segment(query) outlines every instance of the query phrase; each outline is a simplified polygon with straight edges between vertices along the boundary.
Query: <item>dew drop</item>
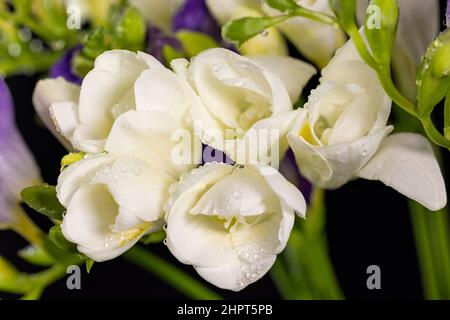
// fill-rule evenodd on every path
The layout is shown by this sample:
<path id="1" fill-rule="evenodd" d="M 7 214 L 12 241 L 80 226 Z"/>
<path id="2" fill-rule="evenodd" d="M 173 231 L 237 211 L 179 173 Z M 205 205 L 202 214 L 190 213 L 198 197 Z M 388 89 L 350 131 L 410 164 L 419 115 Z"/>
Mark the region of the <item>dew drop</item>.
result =
<path id="1" fill-rule="evenodd" d="M 236 191 L 233 192 L 233 196 L 235 199 L 239 199 L 243 196 L 242 195 L 240 192 Z"/>

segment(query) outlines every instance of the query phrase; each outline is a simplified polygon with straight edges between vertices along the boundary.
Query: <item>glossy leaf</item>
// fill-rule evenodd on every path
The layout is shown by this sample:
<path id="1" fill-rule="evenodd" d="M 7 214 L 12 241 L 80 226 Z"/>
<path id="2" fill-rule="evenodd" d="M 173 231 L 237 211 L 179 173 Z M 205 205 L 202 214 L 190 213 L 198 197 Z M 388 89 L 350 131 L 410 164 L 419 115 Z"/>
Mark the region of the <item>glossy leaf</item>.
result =
<path id="1" fill-rule="evenodd" d="M 58 220 L 62 220 L 63 214 L 66 210 L 61 204 L 58 200 L 56 194 L 56 190 L 54 186 L 44 185 L 40 185 L 26 188 L 22 190 L 21 195 L 23 201 L 30 207 L 40 213 L 43 214 L 52 219 Z"/>
<path id="2" fill-rule="evenodd" d="M 298 7 L 297 3 L 293 0 L 266 0 L 265 3 L 271 7 L 278 10 L 282 12 L 286 12 L 293 11 L 298 8 Z"/>
<path id="3" fill-rule="evenodd" d="M 289 15 L 281 15 L 283 16 L 267 17 L 248 17 L 230 21 L 223 26 L 222 30 L 222 34 L 225 39 L 231 42 L 235 43 L 240 46 L 245 42 L 255 36 L 259 34 L 264 34 L 265 30 L 289 18 Z"/>

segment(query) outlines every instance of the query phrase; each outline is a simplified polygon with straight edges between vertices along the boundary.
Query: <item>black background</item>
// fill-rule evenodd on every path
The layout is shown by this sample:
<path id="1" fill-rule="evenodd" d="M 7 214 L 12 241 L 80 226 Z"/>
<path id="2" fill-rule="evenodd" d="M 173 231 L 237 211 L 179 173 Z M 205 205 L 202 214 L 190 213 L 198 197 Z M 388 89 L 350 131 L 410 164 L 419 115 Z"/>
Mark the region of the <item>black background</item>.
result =
<path id="1" fill-rule="evenodd" d="M 339 281 L 347 298 L 352 299 L 422 299 L 422 293 L 419 272 L 407 203 L 404 197 L 380 183 L 358 180 L 348 184 L 339 190 L 327 192 L 327 230 L 331 255 Z M 83 273 L 81 290 L 68 291 L 64 280 L 49 287 L 43 295 L 43 299 L 106 299 L 110 298 L 143 299 L 177 299 L 185 297 L 162 281 L 119 258 L 112 261 L 94 265 L 90 274 Z M 49 132 L 38 124 L 36 117 L 29 117 L 34 111 L 31 101 L 34 85 L 40 76 L 17 76 L 7 80 L 15 101 L 17 124 L 41 168 L 43 177 L 48 184 L 56 184 L 60 159 L 66 152 Z M 267 274 L 263 279 L 238 293 L 216 290 L 227 299 L 279 299 L 279 294 Z M 15 253 L 27 243 L 11 231 L 0 232 L 0 253 L 22 270 L 30 272 L 40 270 L 25 264 Z M 382 272 L 382 289 L 369 291 L 366 286 L 366 267 L 373 264 L 379 265 Z M 166 248 L 162 245 L 150 245 L 148 249 L 153 251 L 179 267 L 197 277 L 192 268 L 181 264 L 173 258 Z M 43 227 L 48 227 L 47 221 L 35 213 L 30 212 L 31 216 Z M 449 151 L 444 151 L 444 163 L 450 168 Z M 0 298 L 14 298 L 16 297 L 0 293 Z M 450 181 L 450 176 L 447 169 L 445 181 Z"/>

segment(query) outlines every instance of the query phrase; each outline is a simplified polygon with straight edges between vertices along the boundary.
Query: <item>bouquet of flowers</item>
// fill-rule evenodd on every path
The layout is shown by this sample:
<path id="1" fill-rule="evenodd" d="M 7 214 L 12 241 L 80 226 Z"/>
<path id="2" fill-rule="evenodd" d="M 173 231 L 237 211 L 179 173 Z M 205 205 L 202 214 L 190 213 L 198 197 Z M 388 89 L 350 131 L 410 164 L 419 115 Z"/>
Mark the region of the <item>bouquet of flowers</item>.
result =
<path id="1" fill-rule="evenodd" d="M 445 182 L 441 170 L 441 153 L 450 150 L 450 31 L 439 32 L 440 9 L 438 1 L 400 0 L 229 0 L 29 1 L 29 0 L 0 1 L 0 73 L 4 76 L 42 74 L 31 97 L 38 118 L 68 151 L 54 172 L 60 172 L 57 181 L 43 183 L 37 164 L 15 125 L 13 100 L 5 81 L 0 78 L 0 228 L 14 230 L 30 243 L 18 253 L 26 262 L 45 268 L 34 274 L 23 273 L 0 255 L 0 290 L 37 300 L 48 286 L 67 275 L 68 270 L 85 265 L 88 273 L 94 264 L 122 257 L 170 283 L 190 298 L 219 299 L 220 295 L 202 280 L 220 289 L 241 291 L 269 272 L 281 295 L 287 299 L 344 299 L 330 259 L 325 231 L 325 190 L 335 190 L 355 179 L 378 180 L 409 198 L 426 299 L 450 299 L 450 242 Z M 203 280 L 195 278 L 154 254 L 148 244 L 163 244 L 180 263 L 192 266 Z M 48 218 L 49 228 L 39 228 L 32 217 L 37 214 L 21 206 L 21 202 Z"/>

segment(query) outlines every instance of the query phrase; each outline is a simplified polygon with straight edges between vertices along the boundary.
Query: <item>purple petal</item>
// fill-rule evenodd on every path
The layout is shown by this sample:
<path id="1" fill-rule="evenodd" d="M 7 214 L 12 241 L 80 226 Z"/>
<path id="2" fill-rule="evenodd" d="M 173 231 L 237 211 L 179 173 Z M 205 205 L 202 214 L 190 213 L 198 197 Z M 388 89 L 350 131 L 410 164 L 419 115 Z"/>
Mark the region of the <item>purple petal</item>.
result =
<path id="1" fill-rule="evenodd" d="M 6 224 L 15 223 L 15 218 L 14 211 L 20 198 L 20 193 L 23 188 L 40 182 L 40 176 L 34 158 L 20 134 L 15 124 L 13 104 L 9 90 L 4 80 L 0 78 L 0 176 L 0 228 Z"/>
<path id="2" fill-rule="evenodd" d="M 296 164 L 294 154 L 289 149 L 285 156 L 280 165 L 279 171 L 285 178 L 299 189 L 302 193 L 308 205 L 310 203 L 312 194 L 312 190 L 313 188 L 311 183 L 302 176 L 299 172 Z"/>
<path id="3" fill-rule="evenodd" d="M 81 84 L 81 79 L 76 75 L 72 72 L 71 63 L 73 58 L 75 54 L 79 52 L 82 48 L 81 46 L 77 46 L 67 51 L 67 53 L 58 61 L 51 67 L 49 76 L 52 78 L 64 77 L 63 78 L 68 81 L 77 84 Z"/>
<path id="4" fill-rule="evenodd" d="M 0 133 L 0 137 L 4 135 L 5 130 L 7 130 L 12 124 L 14 120 L 14 114 L 12 98 L 9 90 L 3 78 L 0 78 Z"/>
<path id="5" fill-rule="evenodd" d="M 447 4 L 446 17 L 446 24 L 447 28 L 450 28 L 450 0 L 447 0 Z"/>
<path id="6" fill-rule="evenodd" d="M 162 31 L 155 27 L 148 27 L 147 35 L 148 53 L 155 57 L 159 61 L 164 64 L 165 62 L 164 60 L 163 49 L 166 45 L 170 46 L 176 50 L 183 52 L 182 47 L 179 41 L 172 37 L 164 35 Z"/>
<path id="7" fill-rule="evenodd" d="M 217 40 L 221 40 L 221 33 L 220 28 L 210 13 L 208 9 L 204 0 L 186 0 L 184 5 L 178 12 L 174 18 L 173 23 L 173 31 L 186 30 L 201 32 L 209 35 Z"/>

